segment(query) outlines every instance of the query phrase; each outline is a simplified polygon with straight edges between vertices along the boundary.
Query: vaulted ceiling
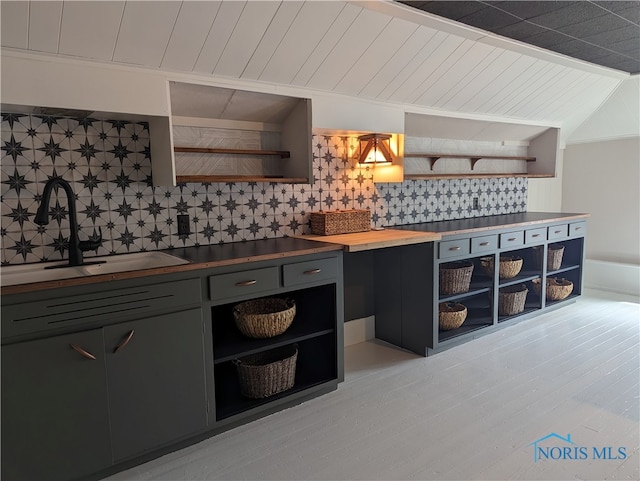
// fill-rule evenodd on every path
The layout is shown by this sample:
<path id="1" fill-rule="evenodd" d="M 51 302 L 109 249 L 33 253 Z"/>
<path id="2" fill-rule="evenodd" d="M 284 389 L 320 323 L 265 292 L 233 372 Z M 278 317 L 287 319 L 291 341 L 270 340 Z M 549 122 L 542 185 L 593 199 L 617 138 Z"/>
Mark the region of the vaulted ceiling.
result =
<path id="1" fill-rule="evenodd" d="M 482 0 L 462 1 L 453 0 L 443 1 L 403 1 L 403 4 L 491 32 L 589 62 L 634 74 L 640 72 L 640 4 L 637 0 L 595 1 L 588 0 L 572 1 L 493 1 Z"/>
<path id="2" fill-rule="evenodd" d="M 77 58 L 221 78 L 280 85 L 328 92 L 403 105 L 407 111 L 444 112 L 501 119 L 519 119 L 574 129 L 602 104 L 627 75 L 516 42 L 394 2 L 302 1 L 3 1 L 1 5 L 1 44 L 4 52 L 20 52 Z"/>

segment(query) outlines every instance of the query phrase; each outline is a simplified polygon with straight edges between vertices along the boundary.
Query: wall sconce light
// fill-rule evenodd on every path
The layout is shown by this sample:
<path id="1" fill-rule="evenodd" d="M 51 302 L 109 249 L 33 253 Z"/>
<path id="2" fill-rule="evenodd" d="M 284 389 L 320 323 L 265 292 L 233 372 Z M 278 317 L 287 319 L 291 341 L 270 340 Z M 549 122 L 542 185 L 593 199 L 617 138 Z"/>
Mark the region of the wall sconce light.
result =
<path id="1" fill-rule="evenodd" d="M 389 165 L 393 163 L 394 155 L 393 155 L 389 146 L 389 139 L 391 139 L 391 135 L 385 134 L 369 134 L 367 135 L 359 136 L 358 139 L 360 147 L 360 153 L 358 163 L 361 165 L 372 165 L 376 166 L 381 165 Z"/>

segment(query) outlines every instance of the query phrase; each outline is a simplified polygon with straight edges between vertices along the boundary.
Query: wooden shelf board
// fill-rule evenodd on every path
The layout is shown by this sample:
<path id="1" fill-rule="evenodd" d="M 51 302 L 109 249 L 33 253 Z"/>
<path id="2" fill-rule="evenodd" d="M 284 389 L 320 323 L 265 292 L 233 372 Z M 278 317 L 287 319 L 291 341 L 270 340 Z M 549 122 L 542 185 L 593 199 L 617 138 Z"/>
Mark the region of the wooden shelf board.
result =
<path id="1" fill-rule="evenodd" d="M 551 174 L 539 174 L 517 173 L 484 173 L 480 174 L 460 173 L 454 173 L 450 174 L 404 174 L 404 180 L 433 180 L 446 179 L 469 178 L 489 178 L 512 177 L 539 178 L 552 178 L 555 176 Z"/>
<path id="2" fill-rule="evenodd" d="M 176 175 L 176 183 L 200 183 L 233 182 L 261 182 L 284 183 L 309 183 L 309 179 L 305 177 L 262 176 L 225 175 Z"/>
<path id="3" fill-rule="evenodd" d="M 404 158 L 428 158 L 431 172 L 436 162 L 441 159 L 454 159 L 467 158 L 471 160 L 471 170 L 473 171 L 478 161 L 482 159 L 503 160 L 523 160 L 529 162 L 535 162 L 537 157 L 525 156 L 502 156 L 490 155 L 468 154 L 443 154 L 421 153 L 405 153 Z"/>
<path id="4" fill-rule="evenodd" d="M 403 157 L 414 157 L 435 159 L 448 158 L 459 158 L 482 159 L 507 160 L 525 160 L 528 162 L 535 162 L 537 157 L 523 156 L 500 156 L 490 155 L 468 154 L 443 154 L 421 153 L 405 153 Z"/>
<path id="5" fill-rule="evenodd" d="M 254 155 L 280 156 L 282 158 L 290 158 L 290 151 L 268 150 L 246 149 L 214 148 L 194 147 L 174 147 L 174 152 L 181 153 L 199 153 L 222 154 Z"/>

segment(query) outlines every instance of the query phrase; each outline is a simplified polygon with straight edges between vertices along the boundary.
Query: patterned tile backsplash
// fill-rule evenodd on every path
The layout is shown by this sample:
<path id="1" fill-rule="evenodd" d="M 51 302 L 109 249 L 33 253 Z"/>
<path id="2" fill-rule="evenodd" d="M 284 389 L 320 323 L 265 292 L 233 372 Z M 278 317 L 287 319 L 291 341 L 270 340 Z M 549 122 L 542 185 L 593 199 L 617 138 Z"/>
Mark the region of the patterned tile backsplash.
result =
<path id="1" fill-rule="evenodd" d="M 1 133 L 1 265 L 58 260 L 68 258 L 69 210 L 65 195 L 53 195 L 49 206 L 50 224 L 41 227 L 33 222 L 48 178 L 59 176 L 70 182 L 75 193 L 81 240 L 93 237 L 102 229 L 104 245 L 86 256 L 103 255 L 279 237 L 308 232 L 309 212 L 352 208 L 370 209 L 374 226 L 388 226 L 526 211 L 527 178 L 504 178 L 425 180 L 409 180 L 402 183 L 373 183 L 371 170 L 354 166 L 349 154 L 357 142 L 355 137 L 313 135 L 313 162 L 314 184 L 230 183 L 181 184 L 176 187 L 152 187 L 148 125 L 144 123 L 8 113 L 2 114 Z M 177 235 L 177 217 L 181 213 L 190 217 L 191 235 Z M 478 198 L 479 209 L 473 210 L 473 198 Z"/>

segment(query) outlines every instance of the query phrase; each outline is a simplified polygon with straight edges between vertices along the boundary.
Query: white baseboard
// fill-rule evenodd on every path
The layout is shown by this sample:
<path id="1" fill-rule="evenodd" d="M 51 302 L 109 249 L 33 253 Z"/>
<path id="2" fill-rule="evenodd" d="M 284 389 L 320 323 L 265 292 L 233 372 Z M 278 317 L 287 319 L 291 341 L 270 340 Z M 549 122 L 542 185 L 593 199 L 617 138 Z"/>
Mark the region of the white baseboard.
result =
<path id="1" fill-rule="evenodd" d="M 349 321 L 344 324 L 344 347 L 351 345 L 367 341 L 375 338 L 375 316 L 370 316 L 368 317 Z"/>
<path id="2" fill-rule="evenodd" d="M 640 296 L 640 266 L 636 265 L 601 261 L 587 259 L 585 263 L 584 276 L 585 287 L 590 288 L 626 294 L 638 297 Z"/>

